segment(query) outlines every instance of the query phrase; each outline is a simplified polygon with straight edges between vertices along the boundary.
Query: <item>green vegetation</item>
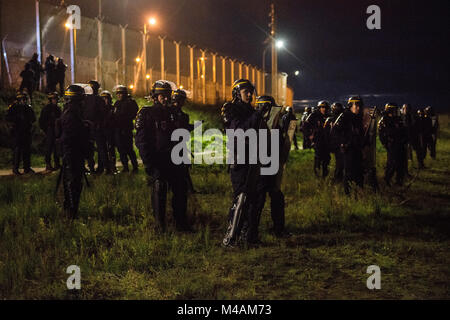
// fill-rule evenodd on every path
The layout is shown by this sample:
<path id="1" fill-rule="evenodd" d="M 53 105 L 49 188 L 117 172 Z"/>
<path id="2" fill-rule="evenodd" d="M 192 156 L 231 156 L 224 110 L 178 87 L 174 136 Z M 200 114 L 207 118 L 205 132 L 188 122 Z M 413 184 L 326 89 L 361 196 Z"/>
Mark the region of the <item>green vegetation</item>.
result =
<path id="1" fill-rule="evenodd" d="M 292 237 L 277 240 L 270 232 L 271 221 L 267 203 L 262 215 L 260 230 L 262 246 L 249 249 L 224 249 L 220 245 L 225 230 L 227 213 L 231 200 L 231 185 L 224 166 L 194 165 L 192 169 L 193 182 L 199 193 L 189 199 L 189 212 L 196 217 L 196 234 L 181 234 L 172 230 L 162 236 L 153 232 L 154 222 L 150 207 L 150 193 L 143 170 L 137 175 L 100 176 L 90 178 L 92 187 L 83 189 L 79 219 L 72 224 L 64 217 L 53 195 L 57 175 L 17 177 L 0 177 L 0 298 L 17 299 L 343 299 L 416 299 L 449 298 L 450 250 L 450 191 L 448 187 L 450 175 L 450 127 L 445 123 L 438 143 L 437 160 L 426 159 L 427 169 L 419 172 L 414 168 L 410 170 L 414 177 L 404 188 L 386 188 L 381 179 L 386 156 L 383 149 L 379 148 L 378 174 L 382 190 L 381 194 L 371 195 L 369 189 L 354 191 L 351 197 L 344 197 L 342 187 L 333 185 L 330 180 L 316 180 L 312 171 L 313 151 L 291 151 L 283 185 L 286 201 L 286 223 Z M 211 112 L 205 107 L 187 106 L 192 120 L 204 119 L 213 128 L 217 122 L 218 107 Z M 81 267 L 81 290 L 66 290 L 66 267 L 74 264 Z M 369 265 L 378 265 L 381 269 L 381 290 L 366 289 L 366 270 Z M 171 218 L 171 209 L 168 205 L 168 217 Z"/>

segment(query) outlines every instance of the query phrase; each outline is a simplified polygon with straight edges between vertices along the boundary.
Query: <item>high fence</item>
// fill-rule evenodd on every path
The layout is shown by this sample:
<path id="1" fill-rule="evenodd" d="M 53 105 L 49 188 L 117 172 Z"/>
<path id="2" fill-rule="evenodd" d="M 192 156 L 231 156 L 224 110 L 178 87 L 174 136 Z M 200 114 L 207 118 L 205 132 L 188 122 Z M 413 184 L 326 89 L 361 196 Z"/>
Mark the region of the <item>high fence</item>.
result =
<path id="1" fill-rule="evenodd" d="M 86 82 L 92 79 L 99 79 L 103 88 L 110 90 L 118 84 L 124 84 L 133 89 L 134 93 L 146 94 L 155 80 L 164 79 L 172 81 L 179 87 L 185 89 L 192 100 L 203 103 L 214 104 L 231 98 L 231 86 L 235 79 L 247 78 L 255 84 L 258 94 L 263 94 L 263 72 L 256 67 L 230 57 L 225 57 L 213 51 L 200 48 L 162 37 L 149 31 L 146 36 L 146 56 L 143 52 L 143 31 L 134 30 L 121 26 L 101 22 L 102 34 L 102 64 L 99 63 L 98 19 L 81 18 L 81 29 L 76 31 L 76 59 L 75 82 Z M 36 50 L 36 13 L 34 0 L 0 1 L 1 9 L 1 37 L 6 38 L 3 43 L 6 53 L 10 76 L 12 81 L 11 86 L 18 87 L 21 79 L 19 75 L 25 64 Z M 68 16 L 65 8 L 40 2 L 40 21 L 42 33 L 43 63 L 48 54 L 61 57 L 69 67 L 66 73 L 66 84 L 70 83 L 70 43 L 69 30 L 64 27 Z M 287 74 L 279 73 L 278 78 L 278 103 L 284 106 L 293 94 L 286 84 Z M 270 74 L 266 74 L 265 90 L 268 95 L 271 91 Z M 9 82 L 8 77 L 2 74 L 3 81 Z"/>

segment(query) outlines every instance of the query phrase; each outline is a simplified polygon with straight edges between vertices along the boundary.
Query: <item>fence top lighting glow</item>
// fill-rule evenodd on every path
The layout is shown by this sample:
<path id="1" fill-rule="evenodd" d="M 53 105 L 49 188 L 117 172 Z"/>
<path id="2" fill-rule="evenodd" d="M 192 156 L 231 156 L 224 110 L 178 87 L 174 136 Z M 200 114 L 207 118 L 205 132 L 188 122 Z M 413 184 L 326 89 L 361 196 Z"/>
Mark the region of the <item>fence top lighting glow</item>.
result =
<path id="1" fill-rule="evenodd" d="M 128 88 L 133 89 L 134 87 L 134 85 L 132 84 L 128 86 L 130 87 Z"/>
<path id="2" fill-rule="evenodd" d="M 152 18 L 149 18 L 148 23 L 149 21 L 149 24 L 153 26 L 156 25 L 156 19 L 154 17 L 150 17 Z"/>
<path id="3" fill-rule="evenodd" d="M 179 88 L 182 89 L 184 88 L 181 84 Z"/>
<path id="4" fill-rule="evenodd" d="M 69 22 L 65 23 L 65 25 L 64 25 L 66 29 L 70 29 L 70 27 L 71 27 L 69 23 L 67 23 Z"/>
<path id="5" fill-rule="evenodd" d="M 150 79 L 150 75 L 148 73 L 146 76 L 146 79 Z"/>
<path id="6" fill-rule="evenodd" d="M 134 60 L 137 62 L 140 62 L 141 59 L 138 57 Z"/>
<path id="7" fill-rule="evenodd" d="M 276 47 L 279 48 L 283 48 L 284 46 L 284 41 L 282 40 L 277 40 L 276 43 Z"/>
<path id="8" fill-rule="evenodd" d="M 300 73 L 297 69 L 294 74 L 296 75 L 294 76 L 298 76 Z"/>

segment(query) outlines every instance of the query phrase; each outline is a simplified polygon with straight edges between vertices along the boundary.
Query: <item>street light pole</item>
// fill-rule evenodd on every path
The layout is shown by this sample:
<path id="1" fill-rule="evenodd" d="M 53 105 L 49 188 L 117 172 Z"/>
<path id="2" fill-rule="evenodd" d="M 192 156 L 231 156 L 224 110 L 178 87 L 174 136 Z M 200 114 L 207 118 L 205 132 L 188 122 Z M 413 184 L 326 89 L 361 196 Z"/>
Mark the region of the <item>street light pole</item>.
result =
<path id="1" fill-rule="evenodd" d="M 76 35 L 75 34 L 75 29 L 72 27 L 74 26 L 70 26 L 69 32 L 70 34 L 70 48 L 71 68 L 71 82 L 74 83 L 75 83 L 75 62 L 76 64 L 75 57 L 75 39 Z"/>
<path id="2" fill-rule="evenodd" d="M 276 102 L 278 98 L 277 77 L 278 79 L 277 60 L 277 52 L 276 48 L 275 31 L 275 12 L 274 5 L 272 2 L 271 6 L 271 10 L 270 15 L 271 20 L 270 24 L 271 30 L 270 35 L 271 33 L 271 44 L 272 72 L 272 95 L 274 98 Z"/>
<path id="3" fill-rule="evenodd" d="M 265 94 L 265 72 L 266 74 L 265 67 L 265 55 L 267 51 L 267 49 L 271 46 L 266 46 L 263 51 L 262 60 L 262 92 L 260 93 Z"/>
<path id="4" fill-rule="evenodd" d="M 145 79 L 147 67 L 147 50 L 146 45 L 147 31 L 146 22 L 144 25 L 144 30 L 142 36 L 142 45 L 143 49 L 142 54 L 142 66 L 141 64 L 142 70 L 142 79 L 144 79 L 143 90 L 146 94 L 146 83 Z"/>
<path id="5" fill-rule="evenodd" d="M 102 23 L 103 18 L 102 17 L 102 0 L 99 0 L 99 15 L 97 18 L 98 38 L 98 77 L 97 81 L 99 81 L 101 85 L 103 81 L 103 70 L 102 66 L 103 62 L 103 53 L 102 40 L 103 36 Z M 104 83 L 103 86 L 105 85 Z"/>
<path id="6" fill-rule="evenodd" d="M 38 60 L 39 64 L 42 64 L 42 56 L 41 37 L 40 17 L 40 11 L 39 0 L 36 0 L 35 4 L 36 16 L 36 42 L 37 48 Z M 40 88 L 41 84 L 42 78 L 39 76 L 40 81 L 39 86 Z"/>

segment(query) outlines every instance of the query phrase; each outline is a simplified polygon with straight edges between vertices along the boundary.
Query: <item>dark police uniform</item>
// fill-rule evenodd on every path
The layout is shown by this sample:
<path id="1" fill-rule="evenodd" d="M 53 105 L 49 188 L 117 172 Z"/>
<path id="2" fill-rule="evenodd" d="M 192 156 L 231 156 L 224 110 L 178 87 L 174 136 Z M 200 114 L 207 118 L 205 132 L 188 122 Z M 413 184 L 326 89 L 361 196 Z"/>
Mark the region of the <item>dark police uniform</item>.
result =
<path id="1" fill-rule="evenodd" d="M 65 96 L 68 99 L 65 105 L 64 110 L 60 118 L 57 122 L 57 140 L 63 156 L 62 178 L 64 189 L 64 209 L 69 218 L 75 219 L 78 215 L 78 210 L 82 187 L 82 180 L 84 172 L 84 161 L 88 152 L 89 146 L 89 130 L 85 121 L 83 120 L 81 110 L 82 100 L 84 93 L 84 89 L 75 85 L 71 85 L 66 89 Z"/>
<path id="2" fill-rule="evenodd" d="M 258 241 L 258 230 L 260 209 L 258 197 L 265 193 L 265 186 L 261 184 L 260 173 L 260 168 L 259 164 L 249 164 L 249 149 L 247 141 L 246 146 L 246 158 L 243 164 L 237 164 L 238 157 L 236 147 L 234 157 L 236 163 L 230 166 L 230 174 L 233 191 L 233 201 L 229 212 L 228 221 L 229 221 L 227 231 L 223 243 L 226 246 L 233 246 L 240 242 L 252 244 Z M 253 129 L 258 130 L 262 126 L 264 110 L 257 111 L 249 104 L 239 101 L 226 103 L 222 109 L 226 129 L 230 129 L 234 130 L 241 129 L 245 131 L 249 129 Z M 242 222 L 237 228 L 237 233 L 233 236 L 231 232 L 233 228 L 233 220 L 239 209 L 239 195 L 246 194 L 246 200 L 242 210 L 243 214 L 241 218 Z M 248 80 L 235 80 L 235 86 L 242 82 L 247 85 Z"/>
<path id="3" fill-rule="evenodd" d="M 326 177 L 328 174 L 328 166 L 331 158 L 330 155 L 329 143 L 326 130 L 324 127 L 326 116 L 322 114 L 319 110 L 312 113 L 305 123 L 304 127 L 310 128 L 305 132 L 309 132 L 313 135 L 312 144 L 315 152 L 314 163 L 314 172 L 318 177 L 321 169 L 322 171 L 322 177 Z"/>
<path id="4" fill-rule="evenodd" d="M 97 172 L 102 173 L 105 167 L 108 163 L 106 147 L 106 140 L 104 130 L 104 122 L 106 117 L 106 113 L 105 104 L 102 98 L 95 94 L 90 95 L 86 95 L 84 102 L 83 111 L 83 119 L 89 121 L 92 127 L 91 132 L 91 140 L 94 140 L 96 144 L 98 155 L 98 165 Z M 87 158 L 89 169 L 93 174 L 95 165 L 94 157 L 94 153 L 92 149 Z"/>
<path id="5" fill-rule="evenodd" d="M 176 116 L 174 108 L 156 103 L 153 107 L 145 106 L 139 112 L 136 121 L 136 144 L 144 164 L 146 173 L 149 177 L 149 184 L 152 189 L 152 201 L 153 213 L 162 233 L 166 228 L 165 219 L 167 192 L 169 186 L 173 194 L 172 201 L 173 213 L 177 229 L 182 231 L 190 229 L 188 225 L 186 214 L 187 204 L 187 181 L 183 178 L 185 173 L 183 164 L 175 165 L 171 159 L 171 149 L 179 142 L 171 141 L 171 136 L 173 131 L 179 128 L 176 120 Z"/>
<path id="6" fill-rule="evenodd" d="M 128 171 L 128 156 L 130 159 L 134 170 L 138 169 L 136 154 L 133 148 L 133 121 L 136 117 L 139 108 L 136 102 L 131 98 L 126 98 L 123 100 L 117 100 L 114 105 L 114 120 L 116 127 L 115 131 L 116 143 L 120 156 L 121 161 L 125 172 Z"/>
<path id="7" fill-rule="evenodd" d="M 19 174 L 19 165 L 22 158 L 23 161 L 24 174 L 25 173 L 33 172 L 31 168 L 31 154 L 32 132 L 32 124 L 36 121 L 36 117 L 32 107 L 25 102 L 26 96 L 24 97 L 20 94 L 17 96 L 19 101 L 10 106 L 7 112 L 5 119 L 13 124 L 12 130 L 13 144 L 13 171 L 15 174 Z"/>
<path id="8" fill-rule="evenodd" d="M 362 158 L 363 160 L 362 150 L 364 146 L 364 132 L 361 114 L 354 114 L 349 110 L 345 110 L 337 123 L 336 121 L 335 127 L 336 131 L 339 136 L 339 145 L 343 154 L 344 164 L 344 180 L 343 178 L 345 193 L 350 194 L 350 181 L 361 187 L 363 186 L 363 175 Z"/>
<path id="9" fill-rule="evenodd" d="M 405 166 L 407 157 L 407 152 L 406 148 L 408 139 L 407 129 L 404 125 L 402 119 L 398 116 L 385 114 L 381 119 L 379 123 L 379 134 L 380 140 L 386 149 L 387 151 L 387 160 L 384 180 L 389 185 L 394 174 L 396 174 L 396 184 L 402 185 L 403 183 L 406 172 Z"/>
<path id="10" fill-rule="evenodd" d="M 55 168 L 60 168 L 60 163 L 59 156 L 57 151 L 56 144 L 55 125 L 56 121 L 61 115 L 61 110 L 58 105 L 49 103 L 42 109 L 39 120 L 39 124 L 42 131 L 43 130 L 46 136 L 45 141 L 46 150 L 45 151 L 45 156 L 46 168 L 51 171 L 53 168 L 51 164 L 51 158 L 53 153 Z"/>

